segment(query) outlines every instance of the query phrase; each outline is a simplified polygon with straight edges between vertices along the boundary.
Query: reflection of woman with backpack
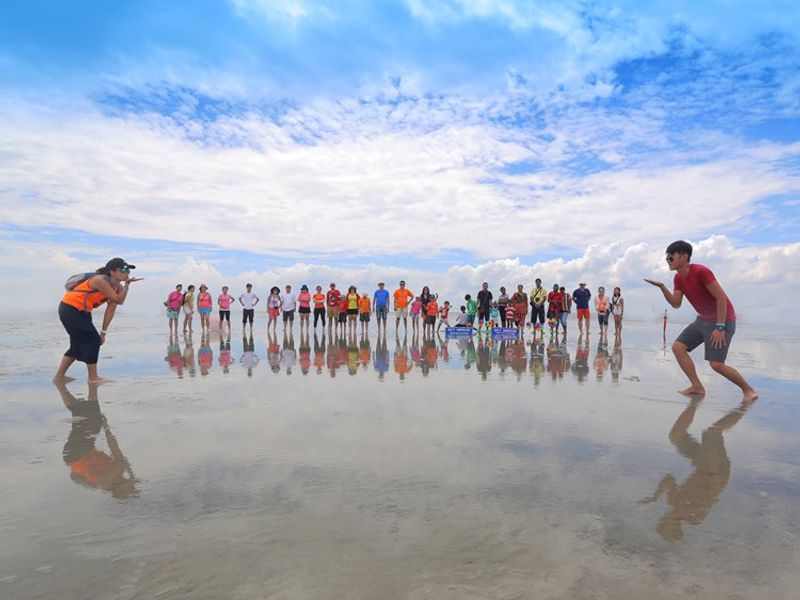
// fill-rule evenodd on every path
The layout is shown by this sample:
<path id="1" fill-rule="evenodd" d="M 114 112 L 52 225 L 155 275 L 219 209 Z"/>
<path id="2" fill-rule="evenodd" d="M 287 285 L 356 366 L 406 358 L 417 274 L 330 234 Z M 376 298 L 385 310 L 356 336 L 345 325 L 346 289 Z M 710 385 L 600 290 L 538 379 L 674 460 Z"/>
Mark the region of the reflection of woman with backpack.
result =
<path id="1" fill-rule="evenodd" d="M 65 285 L 66 291 L 59 305 L 59 317 L 70 338 L 70 347 L 65 353 L 54 377 L 54 381 L 65 381 L 73 379 L 66 376 L 66 371 L 76 360 L 86 363 L 89 382 L 104 382 L 97 374 L 97 363 L 100 347 L 105 341 L 106 333 L 115 313 L 117 306 L 123 304 L 127 296 L 129 284 L 141 280 L 130 276 L 130 270 L 136 268 L 120 258 L 114 258 L 94 273 L 86 273 L 70 276 Z M 104 303 L 108 304 L 104 314 L 102 329 L 99 333 L 92 323 L 91 311 Z"/>

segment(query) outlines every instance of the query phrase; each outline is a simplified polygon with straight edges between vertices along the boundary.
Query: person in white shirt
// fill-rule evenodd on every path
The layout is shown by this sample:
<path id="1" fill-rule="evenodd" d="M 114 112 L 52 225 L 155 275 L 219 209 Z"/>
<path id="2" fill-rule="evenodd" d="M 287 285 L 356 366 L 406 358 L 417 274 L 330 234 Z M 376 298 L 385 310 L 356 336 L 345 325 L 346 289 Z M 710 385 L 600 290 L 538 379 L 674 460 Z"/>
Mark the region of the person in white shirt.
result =
<path id="1" fill-rule="evenodd" d="M 242 319 L 243 325 L 243 329 L 246 328 L 246 324 L 250 322 L 250 330 L 252 336 L 252 330 L 255 310 L 255 306 L 259 303 L 259 298 L 256 294 L 252 292 L 253 285 L 249 283 L 246 286 L 246 292 L 240 295 L 239 300 L 240 303 L 243 307 L 243 315 Z"/>
<path id="2" fill-rule="evenodd" d="M 297 304 L 297 295 L 292 292 L 292 285 L 285 285 L 285 292 L 282 297 L 282 310 L 284 330 L 285 330 L 288 322 L 290 330 L 292 328 Z"/>

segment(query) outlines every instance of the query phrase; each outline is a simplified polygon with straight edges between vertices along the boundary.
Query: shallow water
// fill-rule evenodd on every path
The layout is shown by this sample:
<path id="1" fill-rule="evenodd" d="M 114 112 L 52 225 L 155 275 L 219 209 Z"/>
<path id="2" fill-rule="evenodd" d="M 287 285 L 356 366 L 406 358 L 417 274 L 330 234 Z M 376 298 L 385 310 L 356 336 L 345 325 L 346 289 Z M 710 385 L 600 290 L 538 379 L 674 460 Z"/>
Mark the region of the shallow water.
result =
<path id="1" fill-rule="evenodd" d="M 114 382 L 90 389 L 76 365 L 78 380 L 60 388 L 49 382 L 66 338 L 51 316 L 1 326 L 0 377 L 4 414 L 0 427 L 0 588 L 3 598 L 620 598 L 673 598 L 678 594 L 707 598 L 795 598 L 799 584 L 800 475 L 798 342 L 786 333 L 738 330 L 729 359 L 763 392 L 750 408 L 740 407 L 738 390 L 700 366 L 709 394 L 697 403 L 675 393 L 685 382 L 662 340 L 660 324 L 627 324 L 622 344 L 599 345 L 596 330 L 587 342 L 572 331 L 566 343 L 538 345 L 474 341 L 386 337 L 352 341 L 300 336 L 270 340 L 261 328 L 251 341 L 235 326 L 229 343 L 213 332 L 207 345 L 196 332 L 191 345 L 169 342 L 164 322 L 121 313 L 101 354 L 100 371 Z"/>

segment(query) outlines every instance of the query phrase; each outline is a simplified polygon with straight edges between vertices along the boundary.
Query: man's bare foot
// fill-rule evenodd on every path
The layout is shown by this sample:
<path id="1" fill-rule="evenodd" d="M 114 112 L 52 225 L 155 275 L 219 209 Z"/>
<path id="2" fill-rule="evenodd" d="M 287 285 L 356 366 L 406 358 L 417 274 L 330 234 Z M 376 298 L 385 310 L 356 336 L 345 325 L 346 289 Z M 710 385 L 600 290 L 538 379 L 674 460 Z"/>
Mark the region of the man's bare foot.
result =
<path id="1" fill-rule="evenodd" d="M 758 392 L 750 387 L 748 390 L 744 392 L 743 399 L 743 403 L 749 403 L 755 401 L 758 397 Z"/>
<path id="2" fill-rule="evenodd" d="M 689 396 L 696 395 L 705 395 L 706 391 L 702 386 L 690 386 L 690 387 L 680 391 L 681 394 Z"/>
<path id="3" fill-rule="evenodd" d="M 53 377 L 53 383 L 67 383 L 75 380 L 75 378 L 73 377 L 68 376 L 64 375 L 57 375 Z"/>
<path id="4" fill-rule="evenodd" d="M 103 378 L 97 377 L 99 378 L 92 379 L 88 379 L 88 383 L 94 385 L 101 385 L 106 383 L 110 383 L 112 381 L 111 379 Z"/>

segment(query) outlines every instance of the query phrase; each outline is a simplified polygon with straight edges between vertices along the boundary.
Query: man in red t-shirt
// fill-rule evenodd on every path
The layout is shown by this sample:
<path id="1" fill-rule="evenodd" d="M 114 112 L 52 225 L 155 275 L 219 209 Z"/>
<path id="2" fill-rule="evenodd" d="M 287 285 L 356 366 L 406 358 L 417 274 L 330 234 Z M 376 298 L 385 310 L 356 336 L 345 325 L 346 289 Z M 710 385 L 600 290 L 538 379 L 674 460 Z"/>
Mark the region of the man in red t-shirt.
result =
<path id="1" fill-rule="evenodd" d="M 666 248 L 666 259 L 671 271 L 676 271 L 672 293 L 663 282 L 645 279 L 649 283 L 660 288 L 667 302 L 674 308 L 680 308 L 684 295 L 699 314 L 696 320 L 684 329 L 672 345 L 672 349 L 680 366 L 691 382 L 690 387 L 681 392 L 688 395 L 704 395 L 705 390 L 697 375 L 694 363 L 688 353 L 704 343 L 705 358 L 714 370 L 742 389 L 744 402 L 751 402 L 758 397 L 757 393 L 737 370 L 725 364 L 730 341 L 736 329 L 736 316 L 733 305 L 710 269 L 701 264 L 691 264 L 692 245 L 684 241 L 675 241 Z"/>
<path id="2" fill-rule="evenodd" d="M 336 284 L 332 282 L 329 290 L 326 294 L 327 311 L 328 321 L 328 326 L 329 332 L 334 327 L 335 327 L 338 321 L 339 309 L 339 304 L 341 297 L 341 292 L 336 288 Z"/>

